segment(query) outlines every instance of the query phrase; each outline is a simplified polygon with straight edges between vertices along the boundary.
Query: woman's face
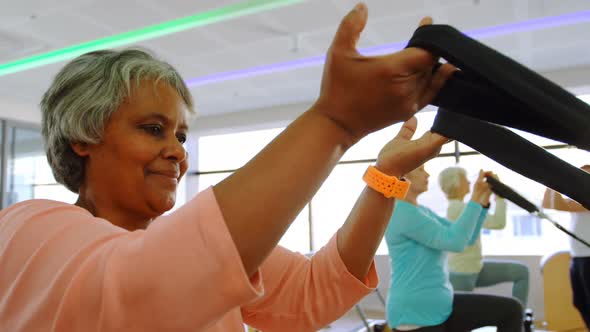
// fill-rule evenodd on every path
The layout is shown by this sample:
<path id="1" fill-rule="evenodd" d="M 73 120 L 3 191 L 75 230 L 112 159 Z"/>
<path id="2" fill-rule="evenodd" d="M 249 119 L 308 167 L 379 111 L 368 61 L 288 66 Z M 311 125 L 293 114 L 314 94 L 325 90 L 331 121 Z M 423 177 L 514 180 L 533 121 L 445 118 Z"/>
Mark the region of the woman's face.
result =
<path id="1" fill-rule="evenodd" d="M 174 207 L 178 183 L 188 168 L 187 154 L 183 145 L 188 133 L 187 115 L 188 110 L 182 99 L 173 88 L 164 83 L 155 84 L 151 81 L 144 81 L 131 90 L 131 94 L 112 115 L 106 126 L 102 142 L 82 148 L 82 155 L 86 154 L 86 171 L 85 182 L 81 189 L 85 192 L 87 197 L 97 209 L 113 209 L 141 217 L 153 218 Z"/>
<path id="2" fill-rule="evenodd" d="M 460 174 L 459 176 L 458 195 L 458 196 L 463 197 L 470 192 L 470 183 L 465 174 Z"/>
<path id="3" fill-rule="evenodd" d="M 423 165 L 409 173 L 405 176 L 411 181 L 411 185 L 410 189 L 419 194 L 428 191 L 428 180 L 430 175 L 426 171 Z"/>

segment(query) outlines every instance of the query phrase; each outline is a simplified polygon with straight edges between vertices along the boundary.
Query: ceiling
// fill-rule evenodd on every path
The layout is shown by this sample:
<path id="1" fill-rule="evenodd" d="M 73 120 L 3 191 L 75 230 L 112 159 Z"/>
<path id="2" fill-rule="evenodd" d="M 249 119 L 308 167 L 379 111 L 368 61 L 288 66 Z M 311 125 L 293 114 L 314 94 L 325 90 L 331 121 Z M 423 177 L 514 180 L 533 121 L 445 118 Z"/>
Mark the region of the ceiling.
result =
<path id="1" fill-rule="evenodd" d="M 173 64 L 187 80 L 225 72 L 319 56 L 325 53 L 340 19 L 356 2 L 348 0 L 310 0 L 292 5 L 196 28 L 136 44 L 151 49 L 162 58 Z M 223 0 L 20 0 L 0 10 L 0 63 L 132 30 L 239 2 Z M 417 1 L 385 0 L 366 0 L 369 10 L 369 22 L 359 42 L 361 48 L 406 41 L 423 15 L 432 15 L 437 23 L 448 23 L 464 31 L 590 10 L 590 0 L 427 0 Z M 203 116 L 249 111 L 313 101 L 317 95 L 321 76 L 321 67 L 317 65 L 298 69 L 212 83 L 192 87 L 199 113 Z M 509 34 L 483 39 L 485 43 L 541 73 L 563 71 L 576 72 L 590 69 L 590 22 Z M 20 105 L 35 112 L 41 96 L 50 83 L 52 77 L 64 63 L 62 62 L 0 77 L 0 117 L 5 117 L 3 105 Z"/>

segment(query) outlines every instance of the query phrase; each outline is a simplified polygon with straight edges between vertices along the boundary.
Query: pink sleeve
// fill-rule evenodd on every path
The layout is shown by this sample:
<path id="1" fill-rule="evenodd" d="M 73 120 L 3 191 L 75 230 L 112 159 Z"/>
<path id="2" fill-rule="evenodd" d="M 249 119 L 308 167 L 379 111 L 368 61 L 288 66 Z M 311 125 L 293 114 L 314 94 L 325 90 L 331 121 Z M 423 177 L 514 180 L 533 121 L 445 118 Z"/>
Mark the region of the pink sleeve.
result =
<path id="1" fill-rule="evenodd" d="M 378 279 L 375 268 L 373 263 L 365 280 L 360 281 L 350 273 L 342 261 L 337 249 L 336 236 L 333 236 L 329 243 L 310 259 L 281 247 L 277 247 L 261 267 L 261 274 L 266 292 L 264 296 L 242 307 L 242 313 L 246 323 L 264 331 L 315 331 L 340 317 L 378 285 Z"/>
<path id="2" fill-rule="evenodd" d="M 9 331 L 99 331 L 198 331 L 213 323 L 229 311 L 260 296 L 262 289 L 258 272 L 251 281 L 247 276 L 211 189 L 208 189 L 171 215 L 159 218 L 144 231 L 128 232 L 73 206 L 58 203 L 35 214 L 30 207 L 22 209 L 21 217 L 26 219 L 15 228 L 8 215 L 0 218 L 0 244 L 0 260 L 4 265 L 0 272 L 0 326 Z M 17 212 L 12 217 L 20 218 Z"/>

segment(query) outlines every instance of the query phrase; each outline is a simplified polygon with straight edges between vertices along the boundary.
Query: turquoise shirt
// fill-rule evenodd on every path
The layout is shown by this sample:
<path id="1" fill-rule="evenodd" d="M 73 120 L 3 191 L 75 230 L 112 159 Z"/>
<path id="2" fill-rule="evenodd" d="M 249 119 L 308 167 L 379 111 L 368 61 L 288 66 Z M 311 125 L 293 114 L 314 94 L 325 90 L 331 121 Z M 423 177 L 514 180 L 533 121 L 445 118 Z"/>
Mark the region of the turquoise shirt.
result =
<path id="1" fill-rule="evenodd" d="M 391 266 L 391 278 L 387 304 L 387 320 L 390 326 L 395 328 L 401 325 L 431 326 L 440 324 L 447 320 L 452 311 L 453 290 L 448 278 L 447 259 L 446 251 L 460 252 L 476 241 L 487 212 L 480 204 L 469 202 L 459 218 L 453 223 L 439 216 L 426 207 L 413 205 L 404 201 L 397 201 L 385 235 L 389 251 Z"/>

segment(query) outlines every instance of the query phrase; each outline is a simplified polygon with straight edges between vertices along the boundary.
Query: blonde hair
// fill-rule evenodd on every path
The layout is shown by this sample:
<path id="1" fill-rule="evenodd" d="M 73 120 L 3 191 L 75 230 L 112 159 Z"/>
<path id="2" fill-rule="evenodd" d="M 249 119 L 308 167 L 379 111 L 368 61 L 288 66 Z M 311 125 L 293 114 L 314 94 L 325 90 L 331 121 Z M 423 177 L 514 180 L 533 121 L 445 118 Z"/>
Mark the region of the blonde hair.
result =
<path id="1" fill-rule="evenodd" d="M 459 187 L 461 176 L 467 177 L 467 173 L 465 169 L 461 167 L 455 166 L 453 167 L 449 167 L 445 169 L 439 174 L 438 179 L 439 185 L 441 189 L 447 197 L 452 197 L 457 195 L 457 191 Z"/>

